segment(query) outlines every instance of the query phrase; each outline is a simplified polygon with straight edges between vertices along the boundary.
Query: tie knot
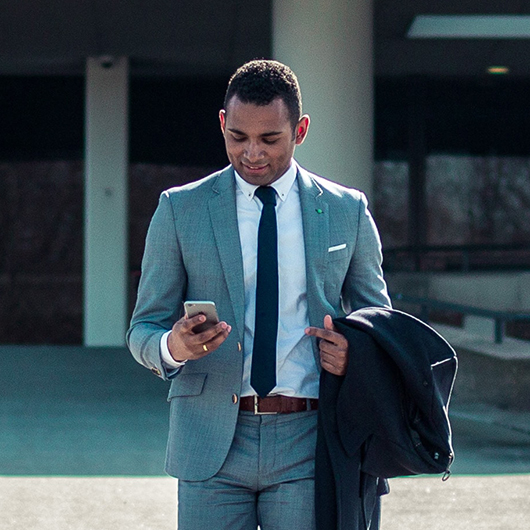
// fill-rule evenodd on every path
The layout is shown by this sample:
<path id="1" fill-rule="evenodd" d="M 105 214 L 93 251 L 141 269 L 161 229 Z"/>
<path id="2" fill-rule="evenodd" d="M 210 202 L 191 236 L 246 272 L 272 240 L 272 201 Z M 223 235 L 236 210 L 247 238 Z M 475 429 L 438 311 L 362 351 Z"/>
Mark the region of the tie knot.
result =
<path id="1" fill-rule="evenodd" d="M 267 186 L 261 186 L 256 189 L 255 194 L 260 200 L 264 205 L 269 204 L 276 205 L 276 193 L 273 187 Z"/>

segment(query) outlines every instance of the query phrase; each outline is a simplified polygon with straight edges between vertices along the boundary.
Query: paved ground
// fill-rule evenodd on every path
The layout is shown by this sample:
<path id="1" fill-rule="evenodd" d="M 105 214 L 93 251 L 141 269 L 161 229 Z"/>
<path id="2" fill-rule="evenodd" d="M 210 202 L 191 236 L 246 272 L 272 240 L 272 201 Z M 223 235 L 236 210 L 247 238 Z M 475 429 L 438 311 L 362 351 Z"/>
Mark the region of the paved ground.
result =
<path id="1" fill-rule="evenodd" d="M 158 530 L 172 530 L 176 528 L 175 503 L 176 481 L 168 477 L 20 477 L 0 477 L 0 529 L 5 530 L 128 530 L 135 529 Z"/>
<path id="2" fill-rule="evenodd" d="M 176 481 L 162 474 L 167 424 L 166 385 L 137 365 L 123 349 L 46 348 L 0 347 L 0 530 L 123 530 L 127 529 L 174 530 Z M 391 480 L 391 494 L 385 497 L 383 507 L 383 530 L 436 529 L 464 530 L 485 529 L 517 530 L 530 528 L 530 413 L 509 413 L 479 404 L 451 409 L 457 457 L 453 467 L 454 475 L 445 483 L 438 477 L 401 478 Z"/>
<path id="3" fill-rule="evenodd" d="M 391 481 L 391 493 L 383 502 L 382 530 L 409 530 L 413 529 L 438 530 L 476 530 L 480 529 L 501 530 L 527 530 L 530 526 L 530 505 L 528 501 L 530 490 L 530 474 L 516 475 L 454 476 L 448 481 L 444 483 L 432 478 L 395 479 Z"/>
<path id="4" fill-rule="evenodd" d="M 4 477 L 0 479 L 0 528 L 7 530 L 124 530 L 134 529 L 161 530 L 175 530 L 175 501 L 176 481 L 169 478 L 93 477 Z M 528 499 L 530 491 L 530 474 L 514 475 L 486 475 L 476 476 L 456 475 L 444 483 L 439 477 L 391 479 L 391 494 L 385 497 L 383 503 L 382 530 L 426 529 L 431 530 L 476 530 L 480 529 L 525 530 L 529 529 L 530 509 Z"/>

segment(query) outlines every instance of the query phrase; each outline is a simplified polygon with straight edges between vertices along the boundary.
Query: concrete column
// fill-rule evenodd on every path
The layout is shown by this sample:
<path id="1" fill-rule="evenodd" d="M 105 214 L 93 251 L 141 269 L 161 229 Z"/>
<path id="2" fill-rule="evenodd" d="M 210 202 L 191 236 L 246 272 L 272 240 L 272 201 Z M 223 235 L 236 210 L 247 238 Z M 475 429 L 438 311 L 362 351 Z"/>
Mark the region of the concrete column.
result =
<path id="1" fill-rule="evenodd" d="M 293 69 L 299 79 L 302 91 L 304 111 L 311 116 L 311 125 L 307 141 L 297 150 L 296 157 L 302 166 L 331 179 L 361 189 L 371 197 L 373 178 L 373 101 L 372 0 L 275 0 L 273 6 L 273 56 Z"/>
<path id="2" fill-rule="evenodd" d="M 128 58 L 88 58 L 86 68 L 85 163 L 85 221 L 84 340 L 85 346 L 120 346 L 124 344 L 128 313 L 127 308 L 128 265 L 127 221 L 128 138 Z"/>

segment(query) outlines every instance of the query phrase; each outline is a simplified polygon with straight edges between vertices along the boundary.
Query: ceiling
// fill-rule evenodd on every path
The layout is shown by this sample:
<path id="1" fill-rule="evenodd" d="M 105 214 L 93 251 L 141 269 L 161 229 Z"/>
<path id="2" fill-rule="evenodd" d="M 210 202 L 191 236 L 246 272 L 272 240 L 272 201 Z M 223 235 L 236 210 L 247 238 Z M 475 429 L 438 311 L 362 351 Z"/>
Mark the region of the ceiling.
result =
<path id="1" fill-rule="evenodd" d="M 28 75 L 81 74 L 84 69 L 84 58 L 88 56 L 125 55 L 130 57 L 133 74 L 227 75 L 243 62 L 252 58 L 270 56 L 271 42 L 271 0 L 45 0 L 0 0 L 0 75 Z M 530 77 L 530 40 L 452 39 L 436 40 L 432 39 L 410 40 L 404 35 L 416 14 L 530 14 L 530 2 L 525 0 L 374 0 L 375 75 L 384 76 L 423 75 L 438 76 L 483 76 L 486 68 L 494 64 L 509 66 L 513 77 Z"/>
<path id="2" fill-rule="evenodd" d="M 501 40 L 497 39 L 407 39 L 405 35 L 410 24 L 417 14 L 447 15 L 468 14 L 513 15 L 530 13 L 530 2 L 523 0 L 376 0 L 374 6 L 376 75 L 385 76 L 418 75 L 443 76 L 484 76 L 488 66 L 497 65 L 508 66 L 513 77 L 530 77 L 530 39 Z"/>

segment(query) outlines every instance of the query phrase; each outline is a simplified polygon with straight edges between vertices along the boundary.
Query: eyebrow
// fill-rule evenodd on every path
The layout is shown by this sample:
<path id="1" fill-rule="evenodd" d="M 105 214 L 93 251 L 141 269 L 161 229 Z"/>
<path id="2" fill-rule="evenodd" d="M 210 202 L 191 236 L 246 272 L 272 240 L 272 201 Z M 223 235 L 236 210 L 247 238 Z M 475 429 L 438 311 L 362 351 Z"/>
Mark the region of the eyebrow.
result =
<path id="1" fill-rule="evenodd" d="M 283 131 L 273 131 L 269 132 L 266 132 L 259 136 L 266 137 L 274 136 L 282 134 Z M 242 131 L 239 130 L 234 128 L 228 128 L 229 131 L 235 134 L 243 136 L 247 136 L 247 134 Z"/>

